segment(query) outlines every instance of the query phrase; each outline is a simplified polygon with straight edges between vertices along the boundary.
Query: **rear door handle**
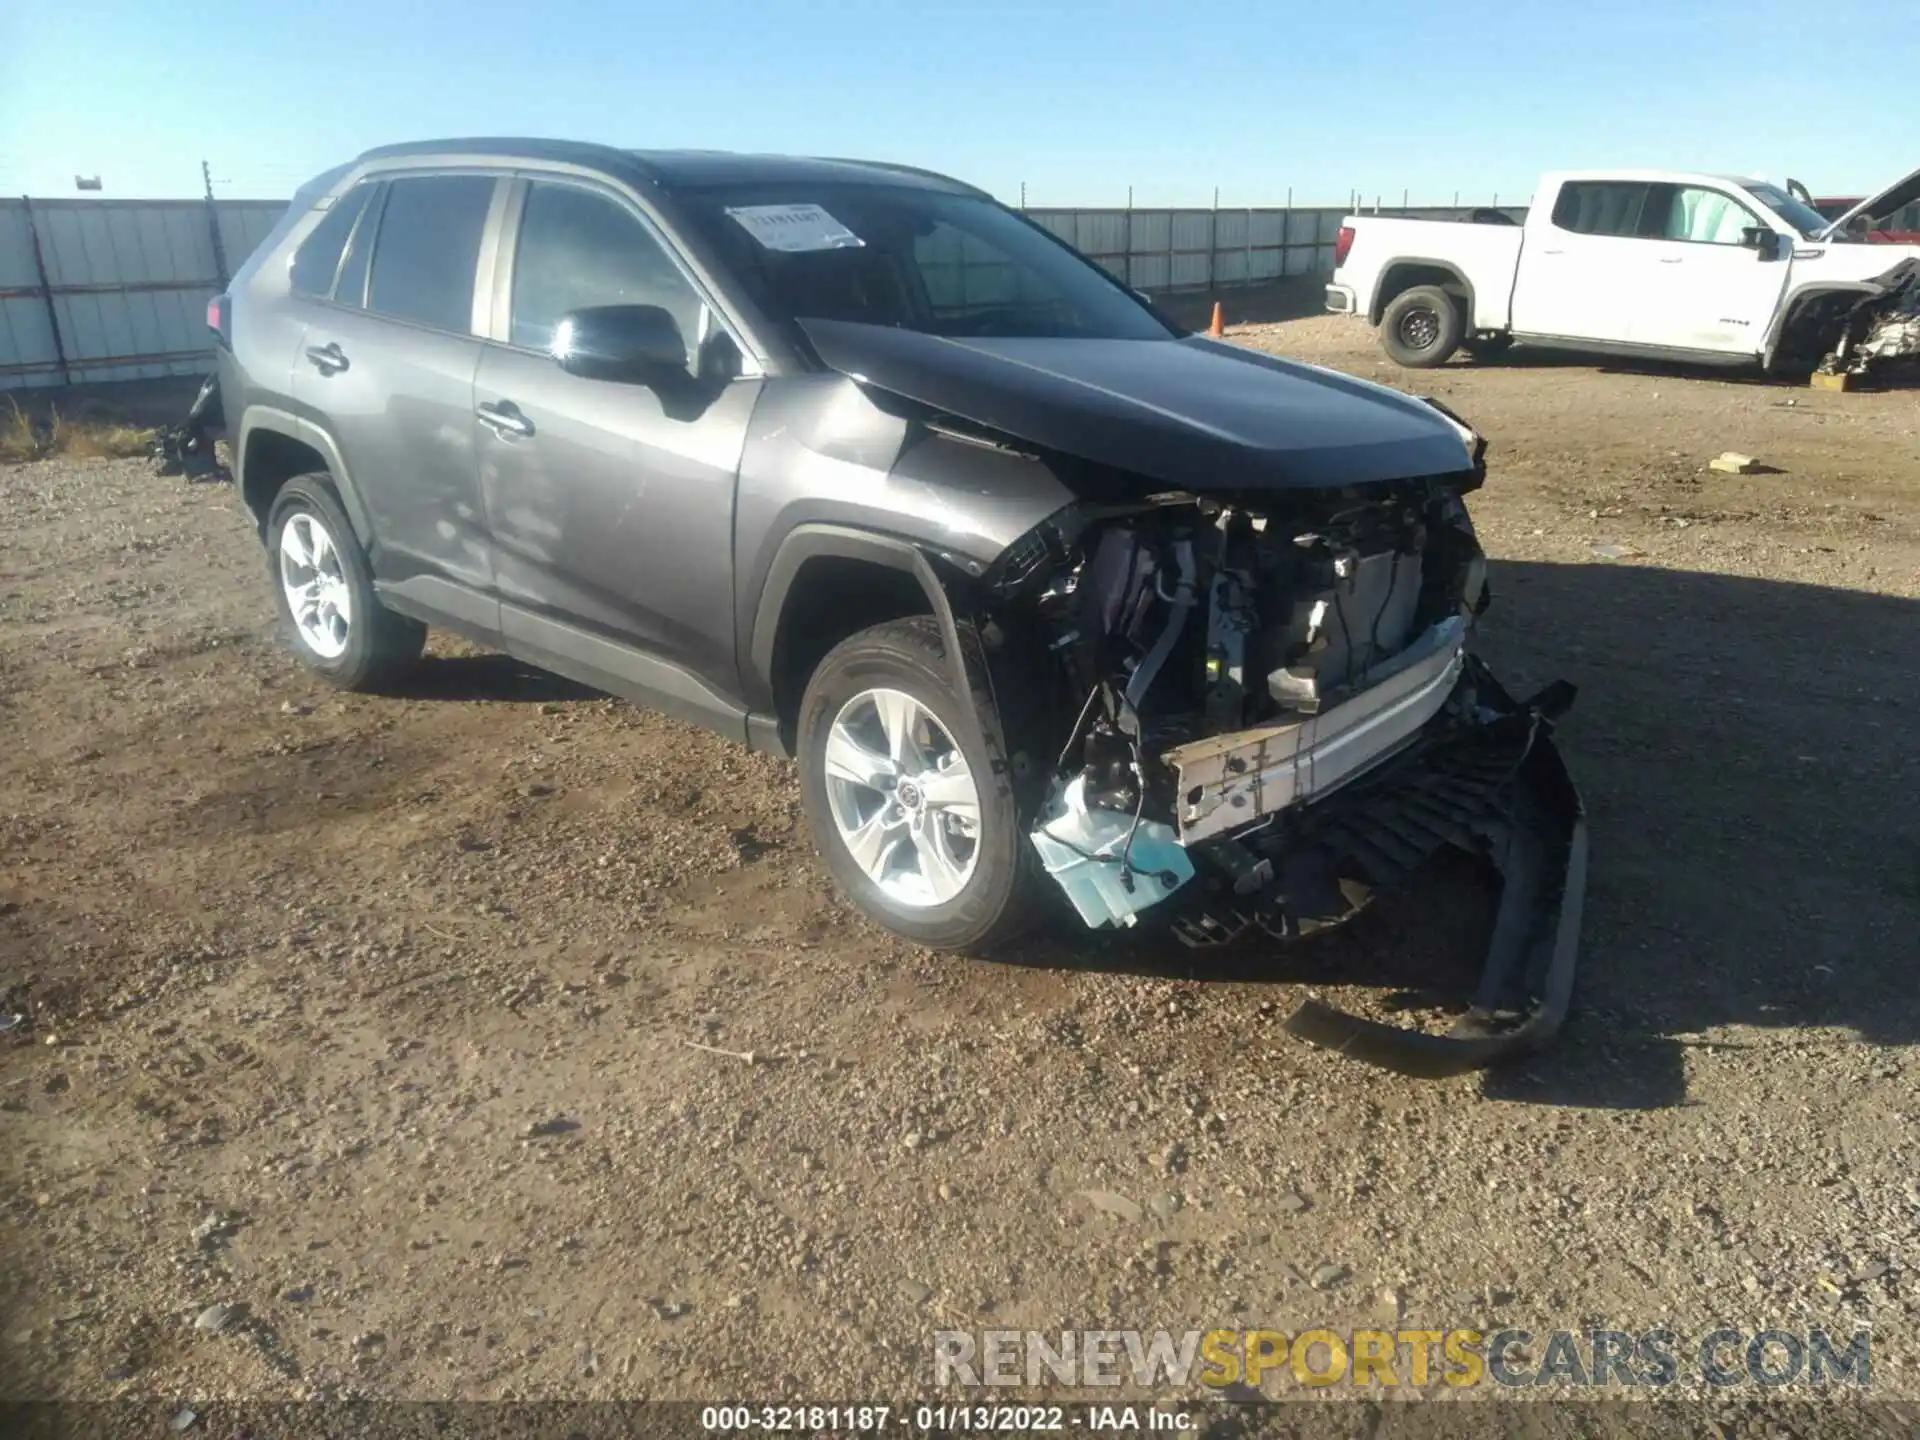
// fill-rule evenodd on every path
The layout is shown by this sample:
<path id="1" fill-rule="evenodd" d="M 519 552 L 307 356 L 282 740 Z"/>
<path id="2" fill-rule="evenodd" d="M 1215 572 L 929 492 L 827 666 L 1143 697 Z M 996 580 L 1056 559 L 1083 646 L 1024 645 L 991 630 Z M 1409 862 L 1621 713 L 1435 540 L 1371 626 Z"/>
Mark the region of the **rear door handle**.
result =
<path id="1" fill-rule="evenodd" d="M 502 438 L 530 437 L 534 432 L 533 424 L 512 401 L 502 401 L 495 404 L 482 404 L 476 407 L 476 417 Z"/>
<path id="2" fill-rule="evenodd" d="M 1661 257 L 1659 262 L 1665 265 L 1676 265 L 1684 263 L 1684 257 Z"/>
<path id="3" fill-rule="evenodd" d="M 337 342 L 329 342 L 326 346 L 318 347 L 309 346 L 305 350 L 306 358 L 324 375 L 329 375 L 349 369 L 349 361 Z"/>

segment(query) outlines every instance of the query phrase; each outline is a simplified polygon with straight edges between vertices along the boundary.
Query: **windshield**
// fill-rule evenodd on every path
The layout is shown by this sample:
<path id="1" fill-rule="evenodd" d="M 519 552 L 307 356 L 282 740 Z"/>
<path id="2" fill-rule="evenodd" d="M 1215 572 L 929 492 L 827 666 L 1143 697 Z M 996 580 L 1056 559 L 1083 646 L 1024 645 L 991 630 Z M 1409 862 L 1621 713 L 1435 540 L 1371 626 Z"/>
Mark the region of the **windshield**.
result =
<path id="1" fill-rule="evenodd" d="M 1172 332 L 1117 281 L 1015 214 L 983 197 L 883 184 L 797 182 L 680 190 L 678 195 L 693 222 L 762 309 L 778 321 L 829 319 L 895 327 L 947 337 L 1168 339 Z"/>
<path id="2" fill-rule="evenodd" d="M 1778 187 L 1768 184 L 1752 184 L 1747 187 L 1752 195 L 1773 210 L 1775 214 L 1793 226 L 1802 238 L 1812 239 L 1829 223 L 1829 219 L 1811 207 Z"/>

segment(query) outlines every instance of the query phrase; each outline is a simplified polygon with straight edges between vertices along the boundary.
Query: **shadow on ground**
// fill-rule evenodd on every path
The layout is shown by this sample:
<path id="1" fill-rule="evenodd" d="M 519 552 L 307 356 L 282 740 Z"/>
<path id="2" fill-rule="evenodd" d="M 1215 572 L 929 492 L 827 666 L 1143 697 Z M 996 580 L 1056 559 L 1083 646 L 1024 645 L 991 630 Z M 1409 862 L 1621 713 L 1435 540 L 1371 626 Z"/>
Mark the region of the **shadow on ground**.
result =
<path id="1" fill-rule="evenodd" d="M 1490 369 L 1544 370 L 1563 369 L 1587 369 L 1606 374 L 1622 374 L 1681 380 L 1705 380 L 1794 392 L 1808 391 L 1810 387 L 1807 374 L 1767 373 L 1755 367 L 1727 367 L 1624 357 L 1600 357 L 1595 354 L 1544 349 L 1522 344 L 1482 361 L 1462 354 L 1448 364 Z M 1920 387 L 1920 366 L 1900 365 L 1853 384 L 1858 393 L 1912 390 Z"/>
<path id="2" fill-rule="evenodd" d="M 1521 1066 L 1484 1077 L 1489 1096 L 1588 1106 L 1646 1108 L 1686 1103 L 1685 1049 L 1721 1026 L 1840 1031 L 1885 1047 L 1920 1044 L 1920 827 L 1913 822 L 1920 767 L 1912 719 L 1920 709 L 1920 602 L 1877 594 L 1638 566 L 1499 563 L 1480 647 L 1511 690 L 1522 695 L 1563 676 L 1581 691 L 1557 738 L 1590 812 L 1592 856 L 1575 1017 L 1554 1047 Z M 1407 892 L 1383 899 L 1343 931 L 1289 947 L 1251 938 L 1220 952 L 1189 952 L 1162 935 L 1074 936 L 1029 946 L 1015 961 L 1220 981 L 1362 985 L 1386 991 L 1387 1004 L 1429 1003 L 1472 985 L 1488 933 L 1497 883 L 1464 856 L 1438 859 Z"/>
<path id="3" fill-rule="evenodd" d="M 602 697 L 602 693 L 502 654 L 488 653 L 468 655 L 423 657 L 408 673 L 393 683 L 386 692 L 396 698 L 433 701 L 522 703 L 575 701 Z"/>

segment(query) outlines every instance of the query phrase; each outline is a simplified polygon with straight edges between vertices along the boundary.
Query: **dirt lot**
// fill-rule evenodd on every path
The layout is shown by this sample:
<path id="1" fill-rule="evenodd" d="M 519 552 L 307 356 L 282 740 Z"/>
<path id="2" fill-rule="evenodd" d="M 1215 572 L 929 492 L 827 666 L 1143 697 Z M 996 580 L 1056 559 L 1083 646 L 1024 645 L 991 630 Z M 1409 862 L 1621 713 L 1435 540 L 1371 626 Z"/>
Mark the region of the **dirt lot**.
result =
<path id="1" fill-rule="evenodd" d="M 1308 988 L 1379 1013 L 1424 969 L 1471 973 L 1490 906 L 1463 866 L 1316 945 L 1193 956 L 1169 944 L 1045 940 L 993 964 L 929 956 L 885 937 L 835 900 L 804 836 L 787 766 L 443 639 L 404 698 L 339 697 L 305 677 L 274 637 L 260 554 L 231 491 L 153 478 L 140 461 L 47 461 L 0 470 L 0 1017 L 0 1395 L 39 1396 L 897 1398 L 928 1394 L 934 1329 L 1440 1326 L 1872 1327 L 1875 1389 L 1920 1397 L 1920 746 L 1920 392 L 1857 394 L 1543 362 L 1394 371 L 1354 323 L 1323 317 L 1239 330 L 1239 340 L 1437 395 L 1491 436 L 1491 475 L 1475 511 L 1497 568 L 1483 647 L 1517 690 L 1565 675 L 1581 687 L 1561 740 L 1591 808 L 1593 858 L 1578 1016 L 1556 1049 L 1515 1072 L 1435 1084 L 1382 1076 L 1288 1040 L 1278 1024 Z M 1731 478 L 1703 468 L 1726 448 L 1761 456 L 1779 473 Z"/>

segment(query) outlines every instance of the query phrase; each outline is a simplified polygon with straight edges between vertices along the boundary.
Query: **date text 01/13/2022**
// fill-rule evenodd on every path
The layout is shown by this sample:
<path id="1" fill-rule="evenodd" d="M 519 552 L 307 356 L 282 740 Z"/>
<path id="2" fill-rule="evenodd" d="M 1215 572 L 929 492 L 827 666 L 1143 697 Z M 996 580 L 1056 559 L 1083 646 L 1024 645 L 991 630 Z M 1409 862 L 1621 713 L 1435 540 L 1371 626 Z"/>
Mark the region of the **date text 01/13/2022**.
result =
<path id="1" fill-rule="evenodd" d="M 1105 1405 L 1073 1410 L 1061 1405 L 921 1405 L 910 1408 L 875 1405 L 704 1406 L 700 1416 L 703 1430 L 718 1432 L 820 1433 L 824 1432 L 881 1433 L 894 1428 L 936 1433 L 967 1432 L 1027 1434 L 1071 1429 L 1131 1434 L 1141 1432 L 1182 1433 L 1193 1429 L 1193 1418 L 1185 1411 Z"/>

